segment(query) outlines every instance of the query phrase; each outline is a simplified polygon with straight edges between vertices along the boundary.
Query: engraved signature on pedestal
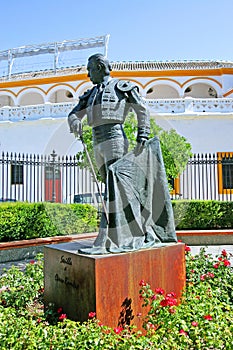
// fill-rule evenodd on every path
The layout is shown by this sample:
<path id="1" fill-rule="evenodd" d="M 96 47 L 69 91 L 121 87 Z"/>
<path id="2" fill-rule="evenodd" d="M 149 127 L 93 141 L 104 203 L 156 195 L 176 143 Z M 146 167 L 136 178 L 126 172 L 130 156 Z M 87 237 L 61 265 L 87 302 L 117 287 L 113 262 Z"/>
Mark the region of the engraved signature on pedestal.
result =
<path id="1" fill-rule="evenodd" d="M 61 263 L 69 265 L 72 265 L 72 261 L 71 257 L 64 257 L 64 255 L 62 255 L 60 260 L 60 264 Z"/>
<path id="2" fill-rule="evenodd" d="M 70 287 L 77 289 L 79 288 L 79 285 L 74 281 L 69 280 L 68 277 L 62 278 L 64 277 L 62 277 L 57 274 L 55 274 L 55 281 L 58 282 L 59 282 L 68 286 L 72 286 Z"/>

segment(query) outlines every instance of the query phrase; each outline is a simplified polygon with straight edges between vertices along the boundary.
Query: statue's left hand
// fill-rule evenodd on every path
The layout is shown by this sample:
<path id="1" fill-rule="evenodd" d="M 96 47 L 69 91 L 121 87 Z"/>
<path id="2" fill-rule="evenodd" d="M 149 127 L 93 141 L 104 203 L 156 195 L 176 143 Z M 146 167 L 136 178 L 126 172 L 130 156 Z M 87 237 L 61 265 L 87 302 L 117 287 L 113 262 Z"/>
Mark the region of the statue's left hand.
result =
<path id="1" fill-rule="evenodd" d="M 143 150 L 145 145 L 145 142 L 148 140 L 145 138 L 139 138 L 141 139 L 137 139 L 137 144 L 134 150 L 135 155 L 136 155 L 140 154 Z"/>

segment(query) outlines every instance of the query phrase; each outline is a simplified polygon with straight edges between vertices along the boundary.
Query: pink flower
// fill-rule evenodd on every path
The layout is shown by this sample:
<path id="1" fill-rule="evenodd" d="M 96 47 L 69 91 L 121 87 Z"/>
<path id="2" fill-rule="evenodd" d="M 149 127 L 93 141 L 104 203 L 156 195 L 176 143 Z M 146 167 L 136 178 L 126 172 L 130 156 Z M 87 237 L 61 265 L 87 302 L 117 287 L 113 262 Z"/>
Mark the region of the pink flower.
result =
<path id="1" fill-rule="evenodd" d="M 209 278 L 214 278 L 214 273 L 208 272 L 207 275 Z"/>
<path id="2" fill-rule="evenodd" d="M 66 314 L 62 314 L 59 316 L 59 320 L 62 321 L 67 318 L 67 315 Z"/>
<path id="3" fill-rule="evenodd" d="M 151 298 L 151 300 L 155 300 L 156 299 L 156 295 L 152 295 Z"/>
<path id="4" fill-rule="evenodd" d="M 172 298 L 176 298 L 177 297 L 175 292 L 169 292 L 171 293 L 167 293 L 166 296 Z"/>
<path id="5" fill-rule="evenodd" d="M 200 276 L 200 280 L 203 281 L 206 279 L 206 274 L 204 274 Z"/>
<path id="6" fill-rule="evenodd" d="M 139 283 L 139 286 L 143 286 L 141 287 L 146 286 L 146 282 L 143 280 L 142 279 Z"/>
<path id="7" fill-rule="evenodd" d="M 187 336 L 187 332 L 186 332 L 182 329 L 180 329 L 179 334 Z"/>
<path id="8" fill-rule="evenodd" d="M 123 328 L 121 327 L 118 327 L 114 328 L 114 331 L 116 334 L 120 334 L 122 332 Z"/>
<path id="9" fill-rule="evenodd" d="M 156 294 L 161 294 L 162 295 L 166 292 L 161 288 L 156 288 L 155 290 Z"/>
<path id="10" fill-rule="evenodd" d="M 194 321 L 193 320 L 191 324 L 193 325 L 191 326 L 197 327 L 198 326 L 198 322 Z"/>
<path id="11" fill-rule="evenodd" d="M 211 315 L 207 314 L 209 315 L 205 315 L 204 318 L 205 319 L 209 321 L 211 321 L 213 319 Z"/>
<path id="12" fill-rule="evenodd" d="M 89 312 L 88 316 L 90 319 L 95 317 L 96 315 L 96 313 L 94 312 Z"/>
<path id="13" fill-rule="evenodd" d="M 225 259 L 224 258 L 223 264 L 224 262 L 224 266 L 230 266 L 231 264 L 229 260 Z"/>

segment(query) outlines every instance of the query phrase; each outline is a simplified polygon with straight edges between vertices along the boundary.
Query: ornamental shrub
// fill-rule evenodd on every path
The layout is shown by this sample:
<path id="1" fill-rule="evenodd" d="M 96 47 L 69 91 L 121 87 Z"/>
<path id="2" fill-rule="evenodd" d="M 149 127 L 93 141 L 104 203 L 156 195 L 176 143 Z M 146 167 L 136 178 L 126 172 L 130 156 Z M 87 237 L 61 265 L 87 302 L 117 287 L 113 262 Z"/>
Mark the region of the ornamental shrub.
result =
<path id="1" fill-rule="evenodd" d="M 172 200 L 176 229 L 223 229 L 232 228 L 233 216 L 233 202 L 220 201 L 208 200 Z"/>
<path id="2" fill-rule="evenodd" d="M 97 227 L 97 209 L 91 205 L 85 204 L 70 204 L 46 203 L 24 203 L 18 202 L 16 203 L 4 203 L 0 204 L 0 241 L 9 241 L 42 237 L 65 235 L 96 231 Z"/>

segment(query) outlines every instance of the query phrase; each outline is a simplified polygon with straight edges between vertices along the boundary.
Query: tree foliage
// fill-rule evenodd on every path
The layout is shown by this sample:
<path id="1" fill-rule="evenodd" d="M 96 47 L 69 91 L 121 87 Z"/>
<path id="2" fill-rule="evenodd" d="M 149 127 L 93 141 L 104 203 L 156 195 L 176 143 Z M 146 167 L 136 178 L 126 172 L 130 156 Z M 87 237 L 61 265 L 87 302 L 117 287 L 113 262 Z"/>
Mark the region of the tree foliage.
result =
<path id="1" fill-rule="evenodd" d="M 155 120 L 151 118 L 150 121 L 150 133 L 149 138 L 153 138 L 155 135 L 159 137 L 160 141 L 163 158 L 166 171 L 168 179 L 173 179 L 179 176 L 185 168 L 186 165 L 191 155 L 191 144 L 187 142 L 186 138 L 178 134 L 175 129 L 165 130 L 156 124 Z M 129 141 L 129 151 L 135 148 L 136 144 L 137 126 L 137 120 L 133 112 L 130 112 L 128 115 L 124 124 L 124 130 Z M 86 118 L 83 122 L 83 139 L 86 145 L 96 173 L 98 178 L 100 179 L 96 165 L 94 154 L 92 138 L 92 129 L 87 124 Z M 85 151 L 81 151 L 77 153 L 78 165 L 82 168 L 88 168 L 91 170 Z"/>

